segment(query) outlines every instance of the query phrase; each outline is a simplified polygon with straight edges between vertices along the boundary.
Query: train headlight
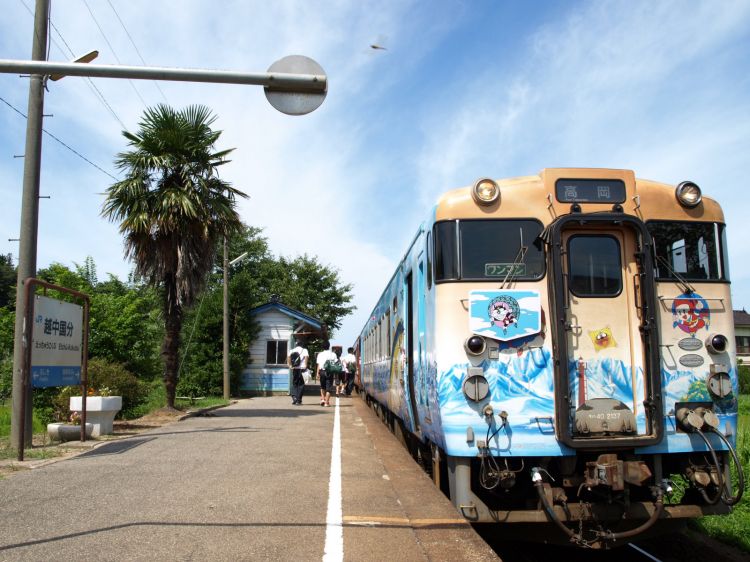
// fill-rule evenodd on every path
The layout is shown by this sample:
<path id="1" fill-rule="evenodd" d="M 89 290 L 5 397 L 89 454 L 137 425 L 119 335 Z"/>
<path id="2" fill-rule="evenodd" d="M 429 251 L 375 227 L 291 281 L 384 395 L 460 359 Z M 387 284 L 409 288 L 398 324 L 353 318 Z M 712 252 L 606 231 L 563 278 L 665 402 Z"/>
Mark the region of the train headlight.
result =
<path id="1" fill-rule="evenodd" d="M 472 189 L 472 197 L 478 204 L 487 206 L 498 202 L 500 198 L 500 189 L 498 185 L 493 179 L 484 178 L 476 181 Z"/>
<path id="2" fill-rule="evenodd" d="M 468 354 L 476 356 L 480 355 L 485 352 L 486 347 L 486 343 L 484 338 L 477 335 L 473 335 L 465 340 L 464 345 L 465 349 Z"/>
<path id="3" fill-rule="evenodd" d="M 690 208 L 696 207 L 701 202 L 702 198 L 701 189 L 695 183 L 688 181 L 684 181 L 677 186 L 675 193 L 677 198 L 681 205 Z"/>
<path id="4" fill-rule="evenodd" d="M 705 343 L 707 349 L 710 353 L 714 354 L 718 354 L 723 353 L 727 350 L 728 340 L 724 335 L 720 334 L 710 334 Z"/>

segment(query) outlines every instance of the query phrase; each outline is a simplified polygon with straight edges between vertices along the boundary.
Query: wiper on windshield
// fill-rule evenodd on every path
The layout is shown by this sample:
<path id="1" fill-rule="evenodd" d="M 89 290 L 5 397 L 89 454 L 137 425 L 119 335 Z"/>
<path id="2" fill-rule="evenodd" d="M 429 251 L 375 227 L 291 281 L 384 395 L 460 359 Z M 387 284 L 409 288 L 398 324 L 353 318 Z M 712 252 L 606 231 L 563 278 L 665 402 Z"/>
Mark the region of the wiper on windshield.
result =
<path id="1" fill-rule="evenodd" d="M 659 255 L 655 253 L 655 256 L 658 262 L 661 262 L 677 281 L 684 293 L 694 293 L 695 291 L 694 287 L 672 268 L 666 259 Z"/>

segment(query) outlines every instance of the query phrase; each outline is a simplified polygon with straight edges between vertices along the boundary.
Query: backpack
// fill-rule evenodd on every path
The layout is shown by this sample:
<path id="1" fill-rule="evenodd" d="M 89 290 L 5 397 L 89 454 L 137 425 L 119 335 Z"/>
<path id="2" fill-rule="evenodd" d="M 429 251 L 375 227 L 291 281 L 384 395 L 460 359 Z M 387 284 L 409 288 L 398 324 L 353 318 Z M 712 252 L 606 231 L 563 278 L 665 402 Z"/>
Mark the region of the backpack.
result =
<path id="1" fill-rule="evenodd" d="M 355 375 L 357 370 L 357 366 L 356 362 L 349 362 L 347 365 L 348 372 L 353 375 L 354 373 Z"/>
<path id="2" fill-rule="evenodd" d="M 290 361 L 293 369 L 294 368 L 299 368 L 301 364 L 301 355 L 297 351 L 293 351 L 290 355 Z"/>
<path id="3" fill-rule="evenodd" d="M 324 370 L 325 370 L 327 374 L 338 374 L 342 373 L 343 369 L 341 364 L 338 359 L 330 359 L 325 362 L 324 366 Z"/>

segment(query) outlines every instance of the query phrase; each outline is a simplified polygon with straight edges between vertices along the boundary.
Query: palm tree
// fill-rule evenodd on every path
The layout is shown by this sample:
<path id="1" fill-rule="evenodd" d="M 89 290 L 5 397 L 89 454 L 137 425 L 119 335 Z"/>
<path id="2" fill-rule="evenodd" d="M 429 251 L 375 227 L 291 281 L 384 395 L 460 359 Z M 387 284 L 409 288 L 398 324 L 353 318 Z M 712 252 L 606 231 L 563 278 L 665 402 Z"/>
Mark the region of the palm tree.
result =
<path id="1" fill-rule="evenodd" d="M 201 290 L 214 263 L 216 244 L 222 237 L 241 231 L 242 224 L 236 211 L 235 199 L 246 195 L 218 177 L 218 167 L 228 162 L 226 157 L 232 150 L 215 151 L 214 146 L 221 133 L 210 128 L 216 117 L 204 106 L 190 106 L 180 112 L 164 104 L 146 110 L 136 133 L 122 131 L 131 149 L 117 155 L 115 165 L 127 176 L 108 188 L 101 215 L 118 224 L 120 231 L 124 236 L 125 256 L 135 262 L 135 273 L 162 292 L 165 329 L 162 351 L 167 407 L 174 408 L 175 392 L 178 376 L 178 349 L 184 307 L 190 305 Z"/>

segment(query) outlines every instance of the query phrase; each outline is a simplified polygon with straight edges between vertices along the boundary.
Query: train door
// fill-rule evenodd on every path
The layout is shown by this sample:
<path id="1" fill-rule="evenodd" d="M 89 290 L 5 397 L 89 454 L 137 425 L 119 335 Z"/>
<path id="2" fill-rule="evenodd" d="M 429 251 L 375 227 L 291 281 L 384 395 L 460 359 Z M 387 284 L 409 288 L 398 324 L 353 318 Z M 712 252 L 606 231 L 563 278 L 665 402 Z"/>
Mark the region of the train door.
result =
<path id="1" fill-rule="evenodd" d="M 563 261 L 567 307 L 566 329 L 569 376 L 569 426 L 574 437 L 580 438 L 599 437 L 636 437 L 646 432 L 646 421 L 642 406 L 646 396 L 644 348 L 640 335 L 640 306 L 638 299 L 639 266 L 637 262 L 638 243 L 633 229 L 616 227 L 584 227 L 575 224 L 562 232 Z"/>
<path id="2" fill-rule="evenodd" d="M 419 408 L 424 408 L 427 404 L 427 391 L 426 372 L 427 372 L 426 361 L 426 286 L 424 254 L 420 254 L 419 260 L 417 286 L 417 306 L 418 310 L 417 325 L 417 347 L 415 355 L 417 363 L 416 368 L 416 380 L 417 390 L 416 401 Z"/>
<path id="3" fill-rule="evenodd" d="M 419 309 L 415 294 L 418 294 L 419 288 L 415 284 L 417 281 L 412 271 L 406 276 L 406 288 L 407 294 L 406 311 L 407 315 L 406 330 L 407 370 L 407 391 L 409 395 L 409 405 L 415 433 L 420 433 L 420 423 L 415 392 L 417 387 L 416 382 L 416 363 L 418 360 L 418 341 L 415 337 L 415 333 L 419 324 Z"/>

